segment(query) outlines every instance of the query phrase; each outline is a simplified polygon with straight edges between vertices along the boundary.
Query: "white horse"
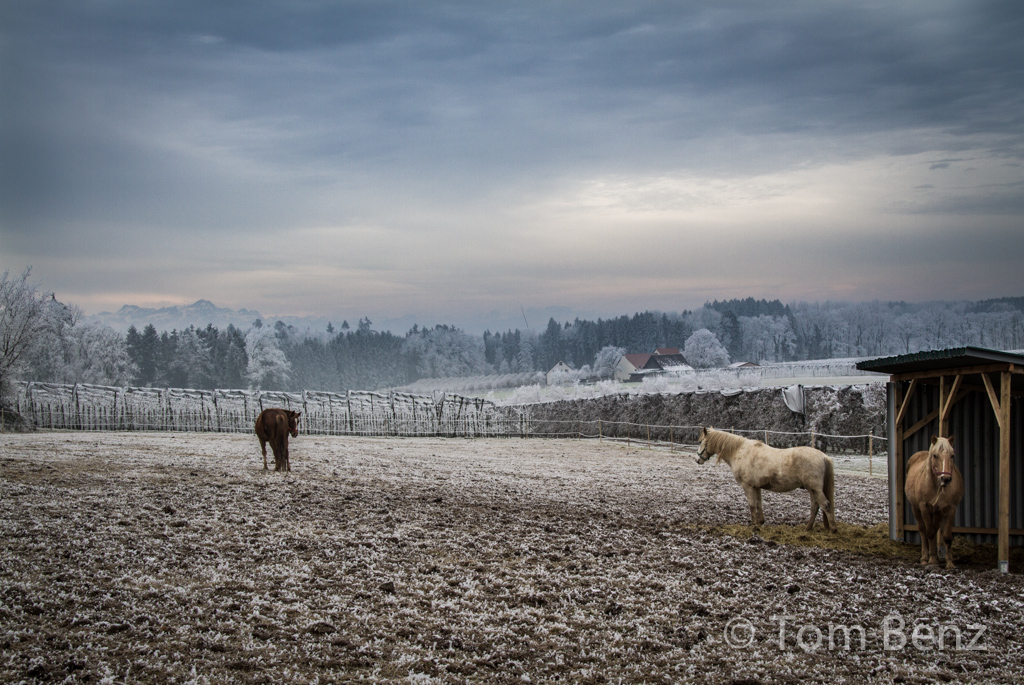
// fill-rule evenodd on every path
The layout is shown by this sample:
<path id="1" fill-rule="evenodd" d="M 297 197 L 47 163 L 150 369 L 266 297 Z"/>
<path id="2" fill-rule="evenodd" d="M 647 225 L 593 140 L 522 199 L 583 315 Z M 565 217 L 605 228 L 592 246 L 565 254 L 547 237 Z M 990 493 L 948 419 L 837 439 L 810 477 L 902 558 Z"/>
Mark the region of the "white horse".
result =
<path id="1" fill-rule="evenodd" d="M 806 529 L 812 531 L 820 506 L 826 528 L 832 532 L 837 530 L 834 517 L 834 468 L 832 459 L 817 449 L 807 446 L 784 449 L 772 448 L 764 443 L 710 428 L 702 428 L 698 450 L 698 463 L 703 464 L 714 454 L 731 467 L 735 478 L 745 491 L 749 503 L 752 525 L 757 526 L 764 524 L 761 496 L 762 489 L 778 492 L 786 492 L 802 487 L 810 492 L 811 514 Z"/>

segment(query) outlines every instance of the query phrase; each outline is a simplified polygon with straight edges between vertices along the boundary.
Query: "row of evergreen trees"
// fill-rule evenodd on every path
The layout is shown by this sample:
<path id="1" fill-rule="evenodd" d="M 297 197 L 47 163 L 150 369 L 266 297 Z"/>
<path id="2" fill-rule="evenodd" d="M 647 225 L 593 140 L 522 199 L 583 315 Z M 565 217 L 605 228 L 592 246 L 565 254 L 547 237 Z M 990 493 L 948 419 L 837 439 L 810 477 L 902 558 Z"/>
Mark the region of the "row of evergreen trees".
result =
<path id="1" fill-rule="evenodd" d="M 1024 348 L 1024 301 L 1020 298 L 985 302 L 912 305 L 900 302 L 793 304 L 749 298 L 744 300 L 713 301 L 694 311 L 679 313 L 646 312 L 614 318 L 560 323 L 551 318 L 542 332 L 515 330 L 474 336 L 451 326 L 413 327 L 405 336 L 372 330 L 372 321 L 363 318 L 353 330 L 346 324 L 326 334 L 305 333 L 279 322 L 271 327 L 258 322 L 245 333 L 231 326 L 222 332 L 213 327 L 159 333 L 149 325 L 141 333 L 131 328 L 126 339 L 128 355 L 137 369 L 135 384 L 173 387 L 222 388 L 258 386 L 268 389 L 314 389 L 338 391 L 402 386 L 424 378 L 546 371 L 561 360 L 578 369 L 593 364 L 600 350 L 614 346 L 629 352 L 650 352 L 659 347 L 684 348 L 689 337 L 703 328 L 711 332 L 728 353 L 729 359 L 763 362 L 894 354 L 968 344 L 1007 349 Z"/>
<path id="2" fill-rule="evenodd" d="M 618 318 L 564 322 L 549 320 L 543 331 L 519 330 L 473 335 L 450 326 L 414 327 L 404 335 L 375 331 L 366 317 L 353 329 L 346 323 L 319 333 L 299 331 L 279 321 L 271 327 L 258 320 L 244 331 L 233 326 L 158 332 L 152 324 L 122 335 L 102 323 L 83 322 L 80 308 L 64 304 L 31 282 L 28 269 L 19 278 L 0 273 L 0 332 L 6 343 L 0 348 L 0 396 L 5 394 L 12 379 L 64 383 L 127 384 L 158 387 L 362 390 L 406 385 L 421 379 L 546 371 L 562 360 L 577 369 L 590 365 L 592 372 L 608 373 L 618 352 L 650 352 L 659 347 L 686 348 L 690 337 L 701 331 L 700 346 L 691 345 L 691 350 L 713 350 L 706 363 L 743 360 L 759 362 L 875 356 L 968 345 L 1008 350 L 1024 349 L 1024 297 L 975 302 L 797 303 L 748 299 L 709 302 L 699 309 L 677 313 L 644 312 Z"/>

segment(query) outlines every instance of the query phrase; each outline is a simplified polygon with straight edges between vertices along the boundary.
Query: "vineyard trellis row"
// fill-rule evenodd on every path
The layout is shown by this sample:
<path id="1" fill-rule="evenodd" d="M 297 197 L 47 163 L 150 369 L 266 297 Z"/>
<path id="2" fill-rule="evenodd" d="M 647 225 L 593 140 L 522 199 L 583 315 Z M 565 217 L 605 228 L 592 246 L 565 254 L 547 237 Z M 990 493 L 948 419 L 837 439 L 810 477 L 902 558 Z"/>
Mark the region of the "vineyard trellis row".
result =
<path id="1" fill-rule="evenodd" d="M 489 400 L 442 393 L 430 396 L 396 392 L 349 391 L 345 393 L 306 391 L 299 393 L 235 390 L 200 390 L 165 388 L 116 387 L 85 384 L 60 384 L 21 382 L 16 385 L 15 402 L 17 411 L 39 428 L 93 431 L 166 431 L 252 433 L 255 419 L 263 409 L 273 407 L 302 411 L 300 433 L 317 435 L 491 437 L 517 437 L 529 432 L 529 417 L 523 412 L 500 411 Z"/>
<path id="2" fill-rule="evenodd" d="M 488 400 L 449 393 L 423 395 L 398 392 L 349 391 L 345 393 L 310 391 L 298 392 L 121 387 L 19 382 L 15 394 L 16 410 L 38 428 L 92 431 L 164 431 L 250 433 L 259 412 L 271 406 L 301 411 L 300 432 L 309 435 L 342 435 L 383 437 L 515 437 L 597 439 L 671 448 L 696 444 L 701 426 L 665 425 L 596 419 L 556 420 L 531 417 L 528 407 L 498 407 Z M 789 432 L 766 429 L 729 429 L 736 433 L 780 447 L 808 444 L 833 452 L 872 453 L 886 442 L 885 435 L 832 435 L 810 431 Z"/>

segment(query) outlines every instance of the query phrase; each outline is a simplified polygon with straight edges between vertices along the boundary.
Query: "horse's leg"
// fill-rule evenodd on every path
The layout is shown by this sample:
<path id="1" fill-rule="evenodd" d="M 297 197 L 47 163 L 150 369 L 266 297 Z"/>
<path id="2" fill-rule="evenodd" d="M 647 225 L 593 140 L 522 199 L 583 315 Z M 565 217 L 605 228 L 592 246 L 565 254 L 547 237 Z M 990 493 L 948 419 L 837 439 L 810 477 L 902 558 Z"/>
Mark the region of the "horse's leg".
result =
<path id="1" fill-rule="evenodd" d="M 928 559 L 926 563 L 933 564 L 938 564 L 937 549 L 937 539 L 941 520 L 938 512 L 927 512 L 924 517 L 927 523 L 923 530 L 919 531 L 927 541 L 928 553 Z"/>
<path id="2" fill-rule="evenodd" d="M 945 549 L 946 563 L 945 568 L 950 569 L 955 568 L 952 555 L 952 544 L 953 540 L 952 531 L 955 509 L 953 509 L 945 515 L 940 531 Z"/>
<path id="3" fill-rule="evenodd" d="M 266 439 L 261 436 L 258 436 L 260 442 L 262 453 L 264 465 L 264 470 L 268 470 L 267 458 L 266 443 Z"/>
<path id="4" fill-rule="evenodd" d="M 290 458 L 287 438 L 286 436 L 283 446 L 283 451 L 284 455 L 283 460 L 285 468 L 289 473 L 291 471 L 290 466 Z"/>
<path id="5" fill-rule="evenodd" d="M 748 502 L 752 526 L 756 527 L 760 525 L 758 518 L 758 507 L 760 496 L 760 489 L 750 486 L 745 485 L 743 486 Z"/>
<path id="6" fill-rule="evenodd" d="M 819 500 L 818 496 L 820 492 L 809 489 L 811 509 L 810 516 L 806 528 L 809 531 L 813 530 L 814 525 L 819 509 Z M 828 527 L 826 520 L 826 528 Z"/>
<path id="7" fill-rule="evenodd" d="M 832 505 L 823 491 L 817 491 L 812 494 L 812 498 L 816 498 L 822 512 L 823 522 L 825 527 L 828 531 L 833 533 L 837 531 Z"/>
<path id="8" fill-rule="evenodd" d="M 921 552 L 920 563 L 923 565 L 928 563 L 928 547 L 926 531 L 927 525 L 923 514 L 919 506 L 912 504 L 912 510 L 914 517 L 918 524 L 918 531 L 921 538 Z"/>
<path id="9" fill-rule="evenodd" d="M 759 525 L 763 525 L 765 522 L 765 518 L 763 513 L 762 492 L 763 491 L 759 488 L 756 489 L 757 505 L 757 512 Z"/>

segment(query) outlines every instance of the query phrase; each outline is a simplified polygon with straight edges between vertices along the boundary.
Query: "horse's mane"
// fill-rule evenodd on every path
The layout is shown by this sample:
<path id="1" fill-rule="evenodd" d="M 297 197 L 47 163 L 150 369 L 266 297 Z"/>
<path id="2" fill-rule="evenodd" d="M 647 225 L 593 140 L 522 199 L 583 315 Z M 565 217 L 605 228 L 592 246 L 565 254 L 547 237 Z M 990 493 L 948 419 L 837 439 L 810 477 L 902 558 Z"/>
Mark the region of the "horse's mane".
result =
<path id="1" fill-rule="evenodd" d="M 710 452 L 720 457 L 730 455 L 743 445 L 748 440 L 743 437 L 726 432 L 713 429 L 708 429 L 707 434 L 707 443 Z"/>

